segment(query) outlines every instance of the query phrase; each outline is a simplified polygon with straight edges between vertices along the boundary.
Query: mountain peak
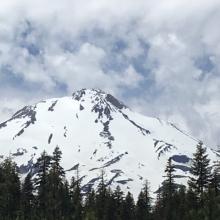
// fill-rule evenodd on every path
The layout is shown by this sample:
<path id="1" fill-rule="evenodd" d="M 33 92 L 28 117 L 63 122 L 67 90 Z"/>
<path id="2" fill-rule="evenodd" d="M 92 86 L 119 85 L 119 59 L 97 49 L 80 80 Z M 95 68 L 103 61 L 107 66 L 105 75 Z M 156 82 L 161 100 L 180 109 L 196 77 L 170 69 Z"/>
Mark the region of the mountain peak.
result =
<path id="1" fill-rule="evenodd" d="M 107 184 L 115 187 L 119 184 L 123 191 L 132 191 L 136 198 L 144 183 L 146 176 L 151 183 L 153 192 L 158 189 L 158 184 L 164 180 L 163 176 L 164 168 L 168 158 L 171 158 L 175 167 L 178 185 L 186 183 L 190 168 L 191 159 L 198 141 L 192 138 L 170 123 L 154 118 L 147 117 L 130 110 L 121 102 L 113 96 L 98 89 L 82 89 L 73 93 L 72 97 L 55 98 L 42 101 L 30 106 L 26 106 L 13 115 L 10 119 L 0 124 L 0 160 L 5 158 L 9 155 L 14 159 L 17 164 L 20 174 L 25 175 L 30 172 L 34 175 L 37 159 L 45 149 L 51 155 L 55 146 L 59 146 L 63 154 L 63 158 L 61 162 L 66 172 L 68 180 L 75 174 L 75 170 L 79 168 L 82 178 L 82 182 L 83 192 L 92 187 L 96 188 L 99 184 L 100 178 L 100 171 L 105 169 L 106 180 Z M 207 151 L 212 161 L 216 161 L 216 153 L 208 148 Z"/>
<path id="2" fill-rule="evenodd" d="M 123 103 L 110 94 L 106 93 L 103 91 L 99 89 L 86 89 L 84 88 L 73 93 L 72 95 L 73 99 L 74 99 L 81 102 L 89 101 L 95 104 L 95 105 L 100 104 L 102 105 L 105 104 L 113 106 L 115 108 L 120 109 L 127 108 Z"/>
<path id="3" fill-rule="evenodd" d="M 82 89 L 77 91 L 72 94 L 73 98 L 74 99 L 78 101 L 79 101 L 85 98 L 86 97 L 93 97 L 91 96 L 102 97 L 106 95 L 106 93 L 105 92 L 99 89 L 88 89 L 84 88 Z"/>

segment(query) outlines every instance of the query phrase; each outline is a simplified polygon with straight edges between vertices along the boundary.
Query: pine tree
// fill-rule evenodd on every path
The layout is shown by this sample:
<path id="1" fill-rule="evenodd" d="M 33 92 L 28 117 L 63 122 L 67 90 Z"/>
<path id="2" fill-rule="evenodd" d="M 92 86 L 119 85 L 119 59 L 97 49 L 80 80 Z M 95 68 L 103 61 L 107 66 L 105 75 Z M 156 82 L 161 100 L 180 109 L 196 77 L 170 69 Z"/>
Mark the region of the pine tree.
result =
<path id="1" fill-rule="evenodd" d="M 175 219 L 173 210 L 174 200 L 174 196 L 176 192 L 176 188 L 175 181 L 174 182 L 175 174 L 174 176 L 175 169 L 172 163 L 172 159 L 170 158 L 169 157 L 165 170 L 165 179 L 161 187 L 159 187 L 157 197 L 156 203 L 154 209 L 154 219 L 163 219 L 170 220 Z"/>
<path id="2" fill-rule="evenodd" d="M 188 210 L 187 211 L 186 204 L 186 187 L 182 185 L 177 189 L 173 196 L 172 201 L 173 199 L 172 207 L 172 211 L 173 219 L 178 220 L 185 220 L 189 218 L 186 218 L 186 214 Z"/>
<path id="3" fill-rule="evenodd" d="M 156 200 L 155 204 L 153 208 L 153 219 L 155 220 L 159 219 L 163 219 L 162 216 L 163 216 L 162 214 L 164 210 L 164 207 L 162 195 L 162 188 L 163 187 L 159 186 L 157 192 Z"/>
<path id="4" fill-rule="evenodd" d="M 49 192 L 48 183 L 48 178 L 49 170 L 51 162 L 51 157 L 44 151 L 38 159 L 36 165 L 36 177 L 34 181 L 35 190 L 37 194 L 36 200 L 37 204 L 37 213 L 40 219 L 46 219 L 47 215 L 48 205 L 47 207 L 48 197 L 48 190 Z"/>
<path id="5" fill-rule="evenodd" d="M 18 216 L 20 205 L 20 181 L 16 166 L 16 164 L 10 159 L 12 158 L 6 158 L 1 165 L 0 172 L 0 193 L 1 191 L 0 198 L 1 203 L 0 206 L 0 216 L 4 219 L 14 219 Z"/>
<path id="6" fill-rule="evenodd" d="M 175 192 L 175 183 L 174 179 L 175 175 L 174 176 L 175 169 L 173 163 L 172 165 L 172 160 L 173 159 L 169 158 L 167 163 L 165 171 L 166 175 L 165 178 L 166 176 L 165 182 L 164 180 L 164 185 L 165 195 L 168 199 L 169 201 L 172 198 Z"/>
<path id="7" fill-rule="evenodd" d="M 29 220 L 33 219 L 34 211 L 33 213 L 34 207 L 34 200 L 33 189 L 34 191 L 33 184 L 31 178 L 31 174 L 29 173 L 26 177 L 22 186 L 21 195 L 21 203 L 23 219 L 25 220 Z"/>
<path id="8" fill-rule="evenodd" d="M 48 215 L 49 215 L 51 219 L 61 219 L 63 211 L 62 208 L 62 197 L 64 192 L 64 188 L 65 174 L 64 170 L 60 164 L 60 162 L 62 157 L 62 153 L 59 148 L 58 146 L 57 146 L 54 151 L 51 160 L 51 167 L 48 174 L 47 185 L 46 183 L 48 190 L 48 204 L 49 202 Z"/>
<path id="9" fill-rule="evenodd" d="M 131 193 L 129 192 L 128 192 L 124 200 L 123 204 L 122 215 L 122 219 L 125 220 L 134 220 L 135 218 L 135 205 L 133 197 Z"/>
<path id="10" fill-rule="evenodd" d="M 77 174 L 76 181 L 74 177 L 72 178 L 70 186 L 71 205 L 72 207 L 72 219 L 75 220 L 81 220 L 83 215 L 82 197 L 81 190 L 79 174 L 78 169 L 77 170 Z"/>
<path id="11" fill-rule="evenodd" d="M 114 192 L 113 191 L 113 195 L 112 195 L 114 200 L 115 206 L 115 220 L 119 220 L 123 219 L 121 217 L 122 213 L 123 197 L 124 194 L 120 187 L 121 186 L 117 186 Z"/>
<path id="12" fill-rule="evenodd" d="M 101 180 L 98 186 L 98 188 L 96 194 L 96 215 L 98 220 L 103 220 L 105 215 L 106 209 L 106 202 L 107 194 L 107 190 L 104 177 L 105 173 L 102 169 L 100 178 Z"/>
<path id="13" fill-rule="evenodd" d="M 117 218 L 117 212 L 116 201 L 114 199 L 113 193 L 110 187 L 108 187 L 106 192 L 105 205 L 104 216 L 103 220 L 110 220 L 114 219 L 116 220 Z"/>
<path id="14" fill-rule="evenodd" d="M 143 191 L 141 191 L 138 197 L 136 208 L 136 216 L 137 220 L 145 220 L 147 219 L 146 215 L 147 216 L 146 210 L 147 211 L 146 207 L 145 198 Z"/>
<path id="15" fill-rule="evenodd" d="M 96 220 L 96 214 L 95 210 L 96 206 L 96 195 L 94 189 L 92 189 L 91 186 L 88 190 L 87 194 L 86 195 L 84 209 L 84 215 L 83 219 L 86 220 Z"/>
<path id="16" fill-rule="evenodd" d="M 216 161 L 213 167 L 213 171 L 211 175 L 210 184 L 208 190 L 205 195 L 205 202 L 206 200 L 205 209 L 207 210 L 206 212 L 209 219 L 209 220 L 213 220 L 217 219 L 220 214 L 220 175 L 220 162 L 218 161 Z"/>
<path id="17" fill-rule="evenodd" d="M 197 195 L 191 187 L 188 187 L 188 189 L 186 195 L 186 208 L 187 212 L 186 214 L 187 218 L 185 219 L 196 219 L 199 207 L 199 205 L 197 200 L 197 198 L 198 200 Z"/>
<path id="18" fill-rule="evenodd" d="M 165 170 L 166 175 L 165 176 L 166 178 L 163 184 L 163 189 L 162 187 L 163 192 L 163 194 L 162 192 L 163 198 L 164 210 L 165 218 L 170 220 L 175 219 L 175 218 L 173 210 L 173 203 L 174 195 L 176 191 L 176 187 L 174 179 L 175 175 L 174 176 L 175 169 L 172 163 L 172 159 L 170 158 L 169 157 Z"/>
<path id="19" fill-rule="evenodd" d="M 149 195 L 149 183 L 146 181 L 145 185 L 143 190 L 141 190 L 140 194 L 139 194 L 136 206 L 136 219 L 139 220 L 149 220 L 151 217 L 151 199 Z"/>
<path id="20" fill-rule="evenodd" d="M 208 189 L 209 183 L 210 185 L 211 169 L 209 165 L 210 159 L 209 161 L 208 156 L 206 153 L 206 148 L 204 147 L 202 142 L 198 142 L 200 143 L 197 146 L 196 153 L 192 156 L 194 156 L 192 162 L 191 169 L 190 171 L 192 175 L 193 176 L 189 178 L 188 184 L 191 190 L 196 194 L 200 204 L 201 205 L 203 206 L 203 195 L 205 190 Z"/>
<path id="21" fill-rule="evenodd" d="M 59 177 L 59 179 L 61 179 L 65 177 L 65 173 L 63 168 L 60 164 L 62 157 L 62 153 L 58 146 L 56 146 L 56 148 L 54 150 L 51 162 L 52 167 Z"/>
<path id="22" fill-rule="evenodd" d="M 71 218 L 70 219 L 71 213 L 71 200 L 70 189 L 69 184 L 67 180 L 65 180 L 63 187 L 61 189 L 61 199 L 60 197 L 61 203 L 61 208 L 60 206 L 62 213 L 62 215 L 65 220 L 70 220 Z"/>
<path id="23" fill-rule="evenodd" d="M 212 173 L 211 176 L 210 183 L 210 187 L 214 190 L 215 194 L 215 196 L 218 196 L 220 191 L 220 162 L 219 161 L 215 162 L 215 163 L 213 167 L 214 168 Z"/>

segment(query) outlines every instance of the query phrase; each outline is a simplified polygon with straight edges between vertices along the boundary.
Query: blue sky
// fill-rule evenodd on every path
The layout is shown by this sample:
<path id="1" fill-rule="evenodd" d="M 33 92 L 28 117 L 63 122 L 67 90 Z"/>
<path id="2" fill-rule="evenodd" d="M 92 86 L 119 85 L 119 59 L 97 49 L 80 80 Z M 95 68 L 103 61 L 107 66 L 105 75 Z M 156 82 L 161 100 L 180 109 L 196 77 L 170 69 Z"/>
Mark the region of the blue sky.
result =
<path id="1" fill-rule="evenodd" d="M 98 0 L 82 1 L 68 0 L 40 0 L 36 1 L 22 0 L 8 0 L 0 3 L 0 120 L 4 120 L 23 105 L 30 104 L 43 99 L 53 97 L 71 95 L 73 91 L 83 88 L 99 88 L 111 93 L 123 101 L 133 109 L 146 115 L 158 117 L 172 122 L 213 146 L 220 144 L 219 136 L 220 128 L 220 32 L 219 26 L 220 14 L 220 2 L 216 0 L 197 0 L 193 1 L 187 0 L 159 0 L 151 1 L 141 0 L 137 1 L 129 0 L 116 1 Z"/>

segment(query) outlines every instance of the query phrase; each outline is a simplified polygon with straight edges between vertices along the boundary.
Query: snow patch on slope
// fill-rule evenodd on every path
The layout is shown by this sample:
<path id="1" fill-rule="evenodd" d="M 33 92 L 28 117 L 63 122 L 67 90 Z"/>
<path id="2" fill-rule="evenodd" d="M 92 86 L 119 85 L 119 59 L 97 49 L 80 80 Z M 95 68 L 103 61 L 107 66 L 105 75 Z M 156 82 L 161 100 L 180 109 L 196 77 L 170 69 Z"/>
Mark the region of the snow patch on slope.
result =
<path id="1" fill-rule="evenodd" d="M 163 180 L 164 168 L 168 158 L 172 158 L 176 168 L 177 183 L 186 183 L 189 172 L 189 167 L 192 155 L 198 142 L 199 141 L 186 134 L 172 124 L 158 119 L 144 116 L 131 110 L 111 95 L 99 90 L 82 89 L 76 92 L 70 97 L 50 99 L 40 102 L 32 106 L 27 106 L 16 113 L 8 120 L 0 125 L 0 160 L 10 155 L 14 158 L 19 167 L 21 174 L 25 174 L 34 168 L 35 161 L 45 149 L 50 155 L 58 144 L 63 153 L 62 166 L 65 168 L 68 179 L 72 177 L 78 168 L 82 179 L 83 189 L 85 190 L 92 186 L 96 187 L 100 180 L 101 170 L 104 169 L 107 181 L 113 187 L 120 185 L 124 191 L 130 190 L 136 197 L 147 177 L 151 184 L 152 191 L 156 191 Z M 214 151 L 208 148 L 208 152 L 211 159 L 215 161 L 216 155 Z"/>

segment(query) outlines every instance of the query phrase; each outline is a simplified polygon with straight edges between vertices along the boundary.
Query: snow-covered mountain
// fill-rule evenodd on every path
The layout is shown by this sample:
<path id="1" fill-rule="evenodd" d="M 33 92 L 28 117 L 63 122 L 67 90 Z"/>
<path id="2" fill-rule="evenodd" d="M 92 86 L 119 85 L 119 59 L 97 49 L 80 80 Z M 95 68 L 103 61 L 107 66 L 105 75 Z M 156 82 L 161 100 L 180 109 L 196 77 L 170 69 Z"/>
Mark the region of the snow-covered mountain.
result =
<path id="1" fill-rule="evenodd" d="M 161 120 L 157 118 L 146 117 L 131 110 L 111 95 L 95 89 L 83 89 L 76 92 L 70 97 L 57 98 L 45 100 L 31 106 L 26 106 L 13 115 L 10 119 L 0 124 L 0 158 L 4 158 L 8 156 L 12 156 L 18 165 L 21 174 L 26 174 L 31 169 L 43 150 L 52 153 L 57 144 L 63 152 L 62 164 L 65 169 L 68 178 L 74 175 L 78 167 L 82 181 L 84 191 L 90 186 L 98 186 L 102 168 L 104 169 L 107 181 L 114 187 L 118 185 L 125 191 L 129 190 L 136 196 L 142 187 L 146 178 L 150 183 L 152 191 L 156 190 L 163 180 L 164 170 L 167 160 L 170 156 L 176 168 L 177 182 L 182 183 L 186 183 L 191 159 L 198 141 L 178 128 L 173 124 Z M 216 153 L 208 147 L 208 153 L 213 162 L 216 158 Z"/>

